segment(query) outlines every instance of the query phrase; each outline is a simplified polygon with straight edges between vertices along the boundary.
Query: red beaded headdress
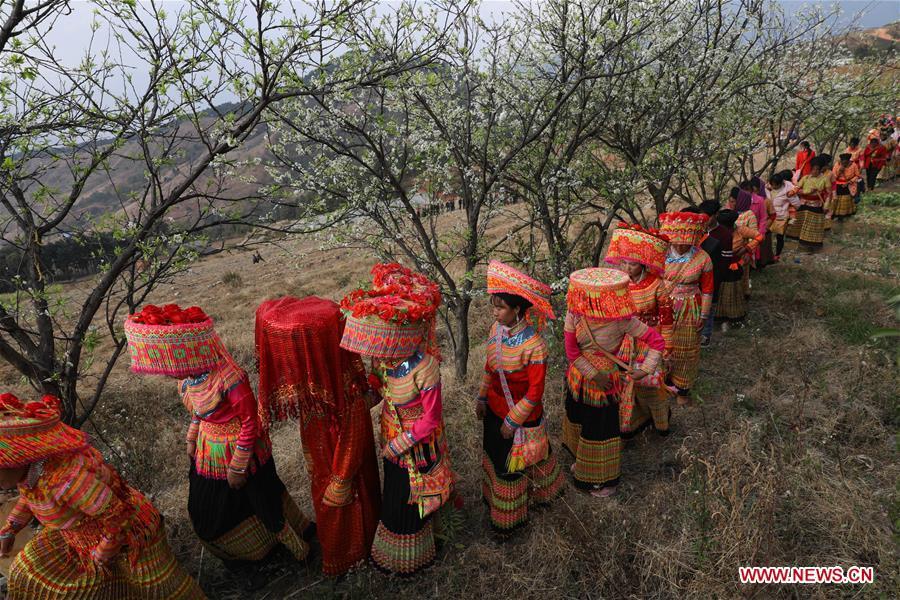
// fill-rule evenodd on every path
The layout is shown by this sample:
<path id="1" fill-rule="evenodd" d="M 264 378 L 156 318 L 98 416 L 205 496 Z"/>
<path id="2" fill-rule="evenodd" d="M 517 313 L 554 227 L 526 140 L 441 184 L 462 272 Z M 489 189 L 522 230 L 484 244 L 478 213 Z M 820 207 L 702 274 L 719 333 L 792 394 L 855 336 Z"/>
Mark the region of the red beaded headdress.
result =
<path id="1" fill-rule="evenodd" d="M 620 270 L 598 267 L 579 270 L 571 274 L 567 296 L 567 307 L 572 313 L 599 320 L 616 320 L 630 318 L 637 311 L 632 298 L 628 291 L 629 277 Z"/>
<path id="2" fill-rule="evenodd" d="M 163 375 L 180 378 L 199 375 L 221 365 L 231 359 L 214 328 L 213 320 L 197 307 L 182 309 L 173 303 L 160 307 L 148 304 L 141 312 L 128 316 L 125 321 L 124 328 L 131 356 L 131 370 L 136 373 Z"/>
<path id="3" fill-rule="evenodd" d="M 613 231 L 612 236 L 605 260 L 608 264 L 619 265 L 626 261 L 639 263 L 649 270 L 659 275 L 663 275 L 665 268 L 665 258 L 669 242 L 668 238 L 655 229 L 646 229 L 637 224 L 630 225 L 625 223 L 620 223 L 617 229 Z"/>
<path id="4" fill-rule="evenodd" d="M 87 434 L 62 423 L 60 419 L 59 400 L 53 396 L 44 396 L 41 401 L 31 402 L 23 402 L 11 394 L 0 394 L 0 468 L 18 468 L 58 454 L 73 452 L 89 446 Z"/>
<path id="5" fill-rule="evenodd" d="M 668 238 L 671 244 L 682 244 L 694 246 L 698 244 L 705 233 L 710 217 L 702 213 L 676 212 L 667 212 L 659 214 L 660 228 L 660 233 Z"/>
<path id="6" fill-rule="evenodd" d="M 356 290 L 345 297 L 341 302 L 341 308 L 346 316 L 346 323 L 340 347 L 362 355 L 385 360 L 395 360 L 407 358 L 423 345 L 427 352 L 439 358 L 440 354 L 435 333 L 437 310 L 441 300 L 439 287 L 424 276 L 395 263 L 376 264 L 372 269 L 373 281 L 373 290 Z"/>

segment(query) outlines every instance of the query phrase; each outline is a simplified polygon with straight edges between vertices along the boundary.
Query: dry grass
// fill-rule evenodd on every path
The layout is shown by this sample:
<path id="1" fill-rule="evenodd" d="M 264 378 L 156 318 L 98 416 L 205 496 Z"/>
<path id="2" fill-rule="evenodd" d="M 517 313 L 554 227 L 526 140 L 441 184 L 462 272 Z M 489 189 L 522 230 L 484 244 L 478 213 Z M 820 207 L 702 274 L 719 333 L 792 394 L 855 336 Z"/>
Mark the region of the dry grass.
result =
<path id="1" fill-rule="evenodd" d="M 462 525 L 440 551 L 437 563 L 426 575 L 403 581 L 384 578 L 365 566 L 336 581 L 323 579 L 316 568 L 282 566 L 265 590 L 248 596 L 209 554 L 202 558 L 202 585 L 213 598 L 389 598 L 397 596 L 596 598 L 780 598 L 895 597 L 900 585 L 897 538 L 900 509 L 896 436 L 900 415 L 896 395 L 898 380 L 889 346 L 870 343 L 867 333 L 893 319 L 883 300 L 896 285 L 897 209 L 864 209 L 865 226 L 853 221 L 829 241 L 829 253 L 793 263 L 790 259 L 755 276 L 748 328 L 714 336 L 713 346 L 705 352 L 695 406 L 674 410 L 672 435 L 664 439 L 644 433 L 626 447 L 620 496 L 601 502 L 571 489 L 550 509 L 535 513 L 529 528 L 505 545 L 490 539 L 480 496 L 480 427 L 471 411 L 484 349 L 474 349 L 467 381 L 454 380 L 450 366 L 445 367 L 445 416 L 454 464 L 466 503 Z M 181 441 L 186 422 L 171 382 L 131 376 L 122 362 L 90 427 L 103 437 L 96 444 L 152 497 L 165 515 L 174 549 L 193 574 L 201 570 L 201 551 L 186 516 L 186 462 Z M 299 240 L 267 254 L 265 263 L 251 266 L 249 254 L 212 257 L 159 293 L 154 300 L 201 304 L 218 320 L 227 343 L 242 364 L 252 366 L 254 308 L 265 299 L 280 294 L 339 296 L 365 277 L 370 258 L 349 252 L 320 253 Z M 738 565 L 832 565 L 874 565 L 877 581 L 870 586 L 741 587 L 737 581 Z M 296 428 L 285 424 L 272 433 L 279 472 L 294 495 L 309 512 L 308 483 Z M 548 337 L 557 361 L 552 365 L 546 397 L 552 427 L 558 435 L 562 406 L 560 331 L 552 329 Z M 473 309 L 473 336 L 481 336 L 490 321 L 482 302 Z M 228 272 L 239 272 L 244 285 L 222 284 Z M 566 470 L 571 458 L 561 456 Z"/>

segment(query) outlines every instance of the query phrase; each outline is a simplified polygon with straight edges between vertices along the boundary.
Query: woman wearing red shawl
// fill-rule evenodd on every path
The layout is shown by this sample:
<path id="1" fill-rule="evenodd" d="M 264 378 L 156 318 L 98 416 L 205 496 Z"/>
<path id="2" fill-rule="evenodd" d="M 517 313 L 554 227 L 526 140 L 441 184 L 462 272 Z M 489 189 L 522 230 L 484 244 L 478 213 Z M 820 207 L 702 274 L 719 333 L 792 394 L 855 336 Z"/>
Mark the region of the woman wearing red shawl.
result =
<path id="1" fill-rule="evenodd" d="M 308 541 L 316 528 L 303 515 L 286 490 L 276 471 L 268 434 L 261 428 L 256 400 L 245 371 L 237 365 L 215 332 L 212 320 L 196 307 L 183 310 L 176 305 L 157 306 L 147 305 L 142 312 L 126 318 L 125 331 L 130 350 L 132 372 L 165 376 L 180 379 L 178 386 L 182 402 L 192 416 L 186 439 L 186 449 L 190 460 L 188 510 L 195 532 L 208 549 L 223 560 L 228 568 L 241 570 L 266 558 L 270 551 L 280 543 L 287 547 L 297 560 L 304 561 L 309 551 Z M 248 572 L 247 584 L 252 587 L 261 583 L 258 572 Z"/>
<path id="2" fill-rule="evenodd" d="M 37 402 L 24 403 L 9 393 L 0 396 L 0 489 L 18 488 L 19 498 L 0 531 L 0 556 L 8 556 L 18 533 L 35 519 L 43 526 L 15 558 L 9 570 L 7 597 L 11 600 L 73 600 L 89 598 L 95 600 L 200 600 L 205 597 L 194 580 L 179 566 L 167 543 L 162 517 L 146 497 L 127 483 L 88 442 L 87 435 L 60 422 L 59 401 L 50 395 Z"/>
<path id="3" fill-rule="evenodd" d="M 483 422 L 483 498 L 489 507 L 491 526 L 498 534 L 507 534 L 527 523 L 529 504 L 548 505 L 562 490 L 563 477 L 555 456 L 551 451 L 543 411 L 543 398 L 548 356 L 546 345 L 539 332 L 546 318 L 555 318 L 549 300 L 551 290 L 548 286 L 503 263 L 490 261 L 487 274 L 487 290 L 490 295 L 494 319 L 488 342 L 484 374 L 476 406 L 476 414 Z"/>
<path id="4" fill-rule="evenodd" d="M 816 155 L 812 149 L 808 141 L 802 141 L 800 145 L 802 149 L 797 153 L 795 161 L 795 170 L 798 179 L 809 174 L 812 168 L 812 160 Z"/>
<path id="5" fill-rule="evenodd" d="M 877 134 L 871 138 L 863 153 L 863 165 L 866 171 L 866 182 L 868 191 L 872 191 L 875 187 L 879 173 L 885 166 L 889 157 L 889 151 L 881 142 Z"/>
<path id="6" fill-rule="evenodd" d="M 317 534 L 321 545 L 323 574 L 330 576 L 341 575 L 368 556 L 377 526 L 380 503 L 380 489 L 372 425 L 366 396 L 371 393 L 360 356 L 339 348 L 345 320 L 336 302 L 315 297 L 301 299 L 286 297 L 262 303 L 256 312 L 256 346 L 258 355 L 260 410 L 267 426 L 269 420 L 296 419 L 299 423 L 304 453 L 310 474 L 312 503 L 316 514 Z"/>
<path id="7" fill-rule="evenodd" d="M 613 233 L 605 260 L 609 264 L 620 266 L 629 276 L 628 290 L 637 310 L 637 318 L 658 331 L 662 336 L 665 344 L 663 357 L 668 360 L 672 351 L 672 336 L 673 320 L 671 300 L 663 283 L 663 278 L 668 239 L 661 236 L 657 230 L 643 228 L 639 225 L 629 225 L 622 223 Z M 643 428 L 652 423 L 655 431 L 662 436 L 668 435 L 671 410 L 669 406 L 670 391 L 665 385 L 665 376 L 662 368 L 635 383 L 633 398 L 626 397 L 619 403 L 620 427 L 624 438 L 632 437 Z M 618 356 L 633 369 L 643 365 L 653 348 L 630 335 L 625 337 Z"/>

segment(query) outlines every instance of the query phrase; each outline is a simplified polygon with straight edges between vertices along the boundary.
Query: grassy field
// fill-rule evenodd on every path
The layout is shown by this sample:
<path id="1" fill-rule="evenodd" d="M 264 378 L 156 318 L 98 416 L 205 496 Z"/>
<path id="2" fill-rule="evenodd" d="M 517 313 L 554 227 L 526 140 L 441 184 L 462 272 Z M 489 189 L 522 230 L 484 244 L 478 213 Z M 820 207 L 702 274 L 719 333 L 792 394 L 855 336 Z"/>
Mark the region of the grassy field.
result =
<path id="1" fill-rule="evenodd" d="M 450 364 L 444 368 L 445 415 L 453 460 L 465 502 L 431 570 L 412 580 L 392 580 L 365 566 L 338 580 L 323 579 L 317 566 L 275 565 L 267 588 L 248 595 L 209 554 L 203 555 L 186 516 L 187 464 L 182 441 L 187 419 L 171 381 L 133 376 L 121 362 L 89 427 L 99 448 L 139 487 L 149 493 L 166 518 L 173 547 L 212 598 L 390 598 L 402 596 L 561 598 L 779 598 L 896 597 L 900 586 L 900 501 L 897 428 L 900 421 L 895 346 L 869 339 L 875 329 L 897 324 L 885 300 L 896 293 L 900 263 L 900 208 L 892 195 L 865 198 L 859 216 L 830 233 L 823 254 L 803 256 L 789 245 L 781 263 L 754 275 L 750 317 L 745 328 L 714 335 L 712 347 L 704 351 L 695 405 L 673 409 L 673 434 L 664 439 L 644 432 L 625 448 L 621 491 L 616 499 L 598 501 L 571 488 L 552 508 L 535 513 L 528 529 L 504 545 L 491 540 L 480 496 L 480 426 L 471 411 L 484 349 L 474 350 L 468 381 L 454 380 Z M 263 264 L 251 265 L 249 254 L 218 255 L 203 262 L 158 293 L 154 301 L 201 305 L 219 321 L 221 332 L 240 363 L 252 366 L 254 308 L 266 298 L 286 294 L 338 298 L 365 277 L 372 259 L 356 251 L 320 252 L 313 242 L 299 240 L 269 251 Z M 877 581 L 871 586 L 740 586 L 736 579 L 741 565 L 874 565 Z M 272 433 L 279 472 L 299 503 L 310 512 L 307 480 L 296 426 L 282 424 Z M 554 356 L 545 399 L 557 441 L 561 416 L 563 357 L 558 327 L 547 334 Z M 473 310 L 473 336 L 486 335 L 490 317 L 482 304 Z M 15 375 L 0 370 L 0 385 L 17 388 Z M 77 283 L 68 291 L 75 297 L 82 291 Z M 572 461 L 561 453 L 564 469 Z"/>

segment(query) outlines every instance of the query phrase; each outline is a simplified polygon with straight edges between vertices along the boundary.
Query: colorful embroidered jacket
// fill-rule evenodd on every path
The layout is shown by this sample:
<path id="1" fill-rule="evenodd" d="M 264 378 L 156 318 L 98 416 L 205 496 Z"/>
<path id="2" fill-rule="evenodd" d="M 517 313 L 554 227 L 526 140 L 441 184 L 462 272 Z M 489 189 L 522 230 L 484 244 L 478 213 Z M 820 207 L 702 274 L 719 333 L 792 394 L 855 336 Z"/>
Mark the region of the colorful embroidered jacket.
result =
<path id="1" fill-rule="evenodd" d="M 842 164 L 838 163 L 833 167 L 833 177 L 836 185 L 847 186 L 849 195 L 856 196 L 858 189 L 858 182 L 862 176 L 857 163 L 851 162 L 849 166 L 845 168 Z"/>
<path id="2" fill-rule="evenodd" d="M 645 324 L 656 329 L 664 340 L 664 356 L 668 357 L 671 353 L 673 346 L 673 320 L 671 299 L 665 292 L 662 279 L 658 275 L 645 271 L 642 279 L 636 283 L 629 283 L 628 289 L 637 309 L 636 317 Z M 629 335 L 625 337 L 619 352 L 619 356 L 624 362 L 638 366 L 644 363 L 651 350 L 650 346 Z"/>
<path id="3" fill-rule="evenodd" d="M 614 361 L 602 353 L 601 349 L 613 355 L 617 354 L 625 336 L 629 335 L 650 347 L 641 369 L 649 373 L 655 372 L 665 345 L 664 339 L 656 330 L 636 318 L 608 321 L 592 320 L 567 312 L 564 325 L 565 349 L 569 364 L 566 376 L 569 388 L 575 398 L 591 406 L 605 406 L 609 401 L 609 396 L 620 392 L 620 373 Z M 593 378 L 602 373 L 608 377 L 608 383 L 601 385 Z"/>
<path id="4" fill-rule="evenodd" d="M 223 367 L 195 378 L 183 380 L 180 386 L 182 401 L 193 417 L 187 435 L 187 442 L 196 442 L 195 466 L 198 474 L 209 479 L 226 479 L 228 468 L 238 472 L 254 472 L 271 457 L 271 445 L 267 435 L 263 433 L 260 427 L 256 401 L 245 372 L 235 365 L 228 363 Z M 250 459 L 255 456 L 256 462 Z"/>
<path id="5" fill-rule="evenodd" d="M 407 439 L 399 443 L 404 451 L 412 449 L 418 466 L 424 466 L 427 462 L 424 453 L 426 447 L 432 452 L 431 457 L 440 457 L 444 444 L 440 371 L 438 359 L 420 351 L 393 368 L 386 371 L 386 384 L 382 389 L 383 399 L 381 421 L 381 434 L 383 443 L 389 443 L 403 434 Z M 403 464 L 401 458 L 390 458 L 394 463 Z"/>
<path id="6" fill-rule="evenodd" d="M 740 214 L 736 220 L 733 232 L 732 245 L 732 252 L 735 253 L 745 246 L 747 250 L 739 260 L 732 263 L 729 268 L 733 269 L 735 263 L 745 264 L 749 264 L 754 253 L 758 248 L 764 237 L 761 232 L 757 230 L 757 223 L 755 214 L 750 209 Z"/>
<path id="7" fill-rule="evenodd" d="M 831 191 L 830 186 L 830 173 L 817 176 L 808 175 L 804 177 L 800 180 L 795 188 L 801 200 L 802 205 L 817 207 L 822 207 L 829 196 Z"/>
<path id="8" fill-rule="evenodd" d="M 696 247 L 692 247 L 689 251 L 682 255 L 677 255 L 671 248 L 666 259 L 666 268 L 664 285 L 669 294 L 673 304 L 673 316 L 676 328 L 684 319 L 684 324 L 696 325 L 710 314 L 714 289 L 714 278 L 711 260 L 705 252 Z"/>
<path id="9" fill-rule="evenodd" d="M 440 368 L 439 361 L 432 355 L 417 351 L 413 356 L 386 371 L 385 384 L 382 388 L 381 436 L 383 445 L 387 447 L 383 457 L 408 470 L 410 482 L 409 504 L 418 504 L 421 518 L 432 513 L 448 501 L 454 482 L 444 430 L 442 406 Z"/>
<path id="10" fill-rule="evenodd" d="M 511 426 L 520 427 L 526 423 L 540 419 L 543 411 L 543 397 L 547 367 L 547 350 L 544 340 L 528 322 L 524 321 L 505 332 L 495 321 L 491 329 L 487 347 L 485 367 L 479 395 L 479 399 L 486 402 L 493 413 L 502 419 L 507 419 Z M 497 369 L 503 370 L 514 407 L 510 411 Z"/>
<path id="11" fill-rule="evenodd" d="M 151 503 L 139 492 L 129 486 L 113 468 L 106 464 L 98 451 L 90 446 L 77 452 L 61 454 L 32 465 L 25 480 L 18 485 L 19 500 L 9 515 L 3 532 L 18 532 L 34 518 L 47 528 L 59 530 L 83 569 L 93 569 L 94 558 L 112 558 L 123 546 L 127 546 L 128 557 L 134 564 L 141 552 L 155 537 L 161 524 L 161 517 Z"/>

